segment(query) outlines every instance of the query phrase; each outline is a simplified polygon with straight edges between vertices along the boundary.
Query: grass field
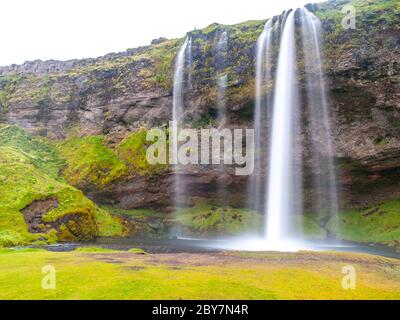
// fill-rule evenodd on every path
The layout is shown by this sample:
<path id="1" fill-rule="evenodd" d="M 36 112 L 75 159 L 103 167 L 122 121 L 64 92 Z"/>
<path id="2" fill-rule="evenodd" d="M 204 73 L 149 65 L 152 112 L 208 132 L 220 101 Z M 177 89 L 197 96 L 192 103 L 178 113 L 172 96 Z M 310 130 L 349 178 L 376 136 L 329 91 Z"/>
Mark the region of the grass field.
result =
<path id="1" fill-rule="evenodd" d="M 103 251 L 95 249 L 89 250 L 59 253 L 43 251 L 24 251 L 18 252 L 8 249 L 2 250 L 0 254 L 0 299 L 400 299 L 400 260 L 360 254 L 302 252 L 296 253 L 241 253 L 237 252 L 205 253 L 141 254 L 142 252 Z M 356 289 L 342 289 L 342 268 L 349 265 L 356 269 Z M 54 266 L 56 273 L 56 289 L 42 289 L 43 269 L 46 265 Z"/>

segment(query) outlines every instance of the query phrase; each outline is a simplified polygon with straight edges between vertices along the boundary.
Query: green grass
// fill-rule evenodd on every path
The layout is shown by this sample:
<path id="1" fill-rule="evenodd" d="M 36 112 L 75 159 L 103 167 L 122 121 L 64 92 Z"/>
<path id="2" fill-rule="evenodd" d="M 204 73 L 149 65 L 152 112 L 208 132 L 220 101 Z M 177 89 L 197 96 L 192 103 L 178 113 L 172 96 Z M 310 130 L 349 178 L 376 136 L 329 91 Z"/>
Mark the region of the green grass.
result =
<path id="1" fill-rule="evenodd" d="M 382 203 L 381 205 L 363 210 L 348 210 L 340 213 L 337 219 L 331 219 L 327 226 L 330 231 L 338 235 L 341 239 L 362 242 L 373 242 L 397 245 L 400 247 L 400 200 Z"/>
<path id="2" fill-rule="evenodd" d="M 83 220 L 79 227 L 82 228 L 83 233 L 88 232 L 88 236 L 96 233 L 96 227 L 93 225 L 95 208 L 93 203 L 84 196 L 82 192 L 74 188 L 56 180 L 29 164 L 3 163 L 0 168 L 0 245 L 14 245 L 25 244 L 43 237 L 52 242 L 54 241 L 52 233 L 47 235 L 41 234 L 29 234 L 28 227 L 20 211 L 36 200 L 52 198 L 57 200 L 58 204 L 57 208 L 53 209 L 43 216 L 43 220 L 47 222 L 53 222 L 67 215 L 80 215 Z M 62 238 L 62 233 L 58 236 Z"/>
<path id="3" fill-rule="evenodd" d="M 34 138 L 27 134 L 22 128 L 15 126 L 4 126 L 0 128 L 0 147 L 2 148 L 0 160 L 4 162 L 8 159 L 8 162 L 12 160 L 19 162 L 29 163 L 52 177 L 57 177 L 60 169 L 63 164 L 63 162 L 56 150 L 52 145 Z"/>
<path id="4" fill-rule="evenodd" d="M 71 184 L 79 188 L 93 188 L 102 189 L 112 183 L 125 178 L 133 174 L 147 175 L 159 172 L 166 169 L 167 165 L 153 165 L 149 164 L 146 158 L 146 152 L 147 148 L 152 142 L 146 141 L 147 129 L 140 129 L 127 135 L 119 144 L 115 151 L 105 145 L 103 136 L 96 136 L 74 137 L 67 139 L 56 144 L 56 146 L 65 161 L 66 165 L 63 171 L 64 178 Z"/>
<path id="5" fill-rule="evenodd" d="M 102 188 L 106 185 L 125 176 L 128 170 L 125 162 L 120 160 L 115 152 L 102 143 L 104 138 L 99 136 L 75 137 L 58 143 L 54 146 L 49 144 L 42 138 L 35 138 L 26 133 L 23 129 L 13 126 L 0 126 L 0 246 L 52 243 L 62 240 L 90 239 L 97 235 L 110 237 L 125 236 L 128 232 L 121 218 L 113 215 L 104 208 L 99 208 L 80 191 L 69 185 L 65 181 L 79 187 L 91 187 Z M 53 231 L 48 228 L 46 232 L 34 234 L 30 233 L 21 211 L 36 200 L 53 199 L 57 200 L 58 206 L 42 216 L 43 224 L 53 223 L 66 216 L 76 217 L 73 222 L 68 221 L 57 225 Z M 142 138 L 135 144 L 125 142 L 123 150 L 134 155 L 136 151 L 143 155 Z M 139 210 L 135 213 L 135 217 L 154 216 L 153 211 Z M 65 163 L 63 177 L 59 175 Z M 133 134 L 130 138 L 138 136 Z"/>
<path id="6" fill-rule="evenodd" d="M 147 175 L 156 173 L 161 172 L 167 169 L 169 165 L 163 164 L 152 165 L 148 162 L 146 156 L 147 148 L 154 143 L 146 140 L 147 133 L 147 129 L 142 128 L 126 136 L 124 140 L 118 145 L 117 152 L 120 159 L 125 162 L 128 167 L 133 173 L 137 173 L 141 175 Z"/>
<path id="7" fill-rule="evenodd" d="M 271 254 L 265 256 L 261 253 L 246 256 L 234 254 L 220 254 L 210 257 L 206 254 L 198 255 L 194 254 L 140 255 L 133 253 L 94 251 L 86 252 L 82 251 L 65 253 L 45 252 L 15 252 L 0 253 L 0 299 L 400 299 L 400 270 L 398 260 L 362 255 L 321 253 Z M 356 290 L 344 290 L 341 286 L 342 276 L 342 267 L 349 264 L 355 267 L 357 277 Z M 56 288 L 52 290 L 42 289 L 41 282 L 44 276 L 41 271 L 42 267 L 50 264 L 56 269 Z"/>
<path id="8" fill-rule="evenodd" d="M 299 217 L 297 217 L 297 223 L 302 226 L 302 231 L 306 239 L 317 240 L 322 240 L 326 239 L 327 235 L 327 231 L 320 226 L 319 224 L 318 217 L 314 215 L 310 214 L 304 214 L 303 216 Z"/>
<path id="9" fill-rule="evenodd" d="M 96 218 L 97 224 L 99 231 L 98 235 L 102 237 L 122 237 L 126 235 L 126 229 L 119 218 L 114 216 L 104 208 L 96 207 Z"/>
<path id="10" fill-rule="evenodd" d="M 124 176 L 127 169 L 125 163 L 119 160 L 115 153 L 103 143 L 104 137 L 100 136 L 87 136 L 79 138 L 75 137 L 71 138 L 56 145 L 60 153 L 65 160 L 66 166 L 63 171 L 63 175 L 68 182 L 73 185 L 82 188 L 93 186 L 100 188 Z"/>
<path id="11" fill-rule="evenodd" d="M 241 208 L 223 207 L 219 207 L 200 201 L 193 207 L 178 210 L 175 214 L 175 218 L 178 223 L 189 231 L 201 235 L 232 235 L 244 232 L 258 231 L 260 226 L 263 224 L 263 216 L 254 211 Z"/>
<path id="12" fill-rule="evenodd" d="M 92 238 L 97 232 L 95 221 L 95 205 L 84 196 L 82 192 L 68 185 L 59 179 L 58 173 L 62 160 L 54 149 L 47 143 L 31 137 L 22 129 L 12 126 L 5 126 L 0 129 L 0 246 L 23 245 L 33 242 L 41 243 L 46 242 L 51 243 L 64 238 Z M 32 234 L 28 232 L 28 227 L 21 212 L 26 207 L 36 200 L 49 199 L 57 199 L 58 206 L 42 217 L 44 223 L 50 223 L 68 215 L 80 216 L 73 222 L 66 222 L 61 224 L 58 230 L 51 230 L 44 234 L 40 233 Z M 76 237 L 70 233 L 76 231 Z"/>

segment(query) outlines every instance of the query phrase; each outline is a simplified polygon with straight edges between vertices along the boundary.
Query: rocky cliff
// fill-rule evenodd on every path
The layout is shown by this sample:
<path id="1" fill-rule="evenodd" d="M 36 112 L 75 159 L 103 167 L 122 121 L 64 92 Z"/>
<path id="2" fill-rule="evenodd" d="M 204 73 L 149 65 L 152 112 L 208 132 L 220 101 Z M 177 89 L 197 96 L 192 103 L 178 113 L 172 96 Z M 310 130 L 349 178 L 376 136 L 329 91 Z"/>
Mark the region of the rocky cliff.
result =
<path id="1" fill-rule="evenodd" d="M 57 145 L 66 162 L 62 170 L 67 181 L 97 201 L 129 209 L 139 207 L 168 208 L 171 204 L 172 178 L 168 168 L 148 168 L 143 162 L 145 142 L 141 133 L 145 128 L 164 125 L 171 119 L 172 105 L 172 83 L 174 59 L 184 39 L 159 39 L 148 46 L 98 58 L 63 62 L 55 61 L 37 61 L 0 68 L 0 122 L 8 124 L 15 124 L 24 128 L 33 135 L 44 137 Z M 342 20 L 346 14 L 340 11 L 348 1 L 335 1 L 307 6 L 322 20 L 325 62 L 324 67 L 332 117 L 333 139 L 343 206 L 364 206 L 400 196 L 400 99 L 399 95 L 400 9 L 396 0 L 350 1 L 356 7 L 356 29 L 343 29 Z M 216 124 L 217 101 L 215 55 L 218 38 L 224 30 L 228 36 L 228 54 L 224 70 L 228 75 L 226 98 L 228 113 L 228 125 L 234 127 L 252 127 L 254 102 L 255 54 L 256 41 L 263 29 L 265 21 L 251 21 L 231 26 L 213 24 L 204 29 L 188 32 L 192 39 L 192 54 L 191 87 L 185 94 L 186 105 L 185 120 L 192 127 L 206 127 Z M 213 199 L 218 172 L 209 168 L 194 168 L 185 175 L 188 188 L 193 195 Z M 233 205 L 242 205 L 246 179 L 228 175 L 226 180 Z M 85 159 L 91 164 L 82 163 L 80 159 Z M 84 150 L 91 150 L 90 155 Z"/>

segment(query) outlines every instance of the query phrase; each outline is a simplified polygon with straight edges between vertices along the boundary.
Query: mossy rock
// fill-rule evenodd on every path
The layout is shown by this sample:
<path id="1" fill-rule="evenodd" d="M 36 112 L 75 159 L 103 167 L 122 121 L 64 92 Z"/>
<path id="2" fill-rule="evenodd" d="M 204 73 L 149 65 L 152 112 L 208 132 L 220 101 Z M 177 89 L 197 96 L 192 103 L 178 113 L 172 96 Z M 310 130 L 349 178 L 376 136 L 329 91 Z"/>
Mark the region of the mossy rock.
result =
<path id="1" fill-rule="evenodd" d="M 113 215 L 106 209 L 97 207 L 96 210 L 96 219 L 100 237 L 120 237 L 125 236 L 129 233 L 121 218 L 117 216 Z"/>
<path id="2" fill-rule="evenodd" d="M 57 175 L 62 161 L 54 148 L 46 142 L 33 138 L 20 128 L 7 126 L 0 129 L 0 246 L 24 245 L 31 243 L 53 243 L 58 240 L 87 240 L 95 238 L 98 234 L 95 212 L 95 205 L 78 190 L 60 180 Z M 53 199 L 57 205 L 44 211 L 37 218 L 41 222 L 35 222 L 40 232 L 30 232 L 30 225 L 22 212 L 34 203 L 46 199 Z"/>
<path id="3" fill-rule="evenodd" d="M 201 202 L 190 208 L 179 209 L 175 214 L 176 222 L 186 231 L 195 235 L 205 236 L 238 235 L 247 232 L 251 232 L 256 233 L 260 232 L 263 224 L 263 216 L 256 212 L 248 209 L 227 207 L 218 207 L 205 203 Z"/>
<path id="4" fill-rule="evenodd" d="M 125 139 L 121 141 L 117 148 L 117 152 L 120 160 L 124 161 L 129 169 L 133 174 L 148 175 L 160 173 L 168 169 L 168 164 L 158 164 L 154 165 L 149 163 L 147 160 L 146 155 L 148 147 L 154 143 L 146 139 L 148 130 L 145 128 L 141 128 L 132 133 L 128 134 Z M 167 149 L 169 147 L 166 145 Z"/>
<path id="5" fill-rule="evenodd" d="M 93 188 L 101 188 L 121 178 L 126 174 L 127 170 L 125 163 L 119 159 L 115 153 L 103 143 L 105 137 L 99 136 L 88 136 L 84 137 L 73 137 L 57 144 L 56 146 L 62 156 L 65 160 L 66 165 L 63 171 L 64 178 L 71 184 L 82 189 Z"/>
<path id="6" fill-rule="evenodd" d="M 395 201 L 389 201 L 373 207 L 359 210 L 355 209 L 351 209 L 340 212 L 338 216 L 331 219 L 327 225 L 327 229 L 341 239 L 359 242 L 366 242 L 387 244 L 398 245 L 400 238 L 400 200 Z"/>

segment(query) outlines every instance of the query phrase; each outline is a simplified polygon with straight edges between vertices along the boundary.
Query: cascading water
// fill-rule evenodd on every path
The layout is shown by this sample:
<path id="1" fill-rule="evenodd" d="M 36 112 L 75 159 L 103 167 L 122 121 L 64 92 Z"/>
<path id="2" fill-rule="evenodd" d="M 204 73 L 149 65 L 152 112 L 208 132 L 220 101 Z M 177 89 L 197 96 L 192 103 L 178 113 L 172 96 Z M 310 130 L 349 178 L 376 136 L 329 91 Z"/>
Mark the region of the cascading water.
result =
<path id="1" fill-rule="evenodd" d="M 228 32 L 224 31 L 220 34 L 216 49 L 215 68 L 217 72 L 217 81 L 218 91 L 217 102 L 218 112 L 217 116 L 219 127 L 224 127 L 226 120 L 226 106 L 225 97 L 227 82 L 226 66 L 227 64 L 227 54 L 228 38 L 227 33 Z"/>
<path id="2" fill-rule="evenodd" d="M 174 79 L 173 88 L 173 97 L 172 120 L 178 122 L 179 122 L 183 113 L 184 107 L 184 85 L 185 65 L 186 57 L 185 57 L 187 46 L 188 48 L 189 39 L 186 39 L 179 51 L 175 61 Z"/>
<path id="3" fill-rule="evenodd" d="M 300 8 L 305 72 L 306 78 L 307 112 L 309 136 L 311 141 L 312 167 L 314 182 L 315 203 L 313 207 L 313 211 L 319 213 L 321 220 L 325 221 L 329 218 L 337 214 L 337 201 L 336 178 L 333 160 L 332 158 L 333 150 L 331 139 L 330 117 L 329 114 L 322 69 L 323 59 L 321 55 L 320 44 L 320 36 L 321 32 L 320 25 L 320 21 L 310 12 L 305 8 Z"/>
<path id="4" fill-rule="evenodd" d="M 272 20 L 268 21 L 257 43 L 256 70 L 255 135 L 256 140 L 255 173 L 250 180 L 250 196 L 256 209 L 265 213 L 264 241 L 248 241 L 239 247 L 248 249 L 295 250 L 302 248 L 302 228 L 303 196 L 302 173 L 303 161 L 302 156 L 303 148 L 309 148 L 314 193 L 312 211 L 320 214 L 321 221 L 325 222 L 337 212 L 337 201 L 336 184 L 331 137 L 330 121 L 322 71 L 322 60 L 320 48 L 320 21 L 312 14 L 303 8 L 296 12 L 292 11 L 284 13 L 278 21 L 281 21 L 279 29 L 274 27 Z M 298 77 L 297 72 L 297 55 L 295 25 L 295 15 L 301 14 L 301 31 L 304 59 L 306 96 L 304 114 L 302 114 L 307 121 L 307 136 L 310 143 L 306 147 L 301 134 L 301 121 Z M 275 75 L 271 67 L 274 58 L 272 50 L 275 28 L 280 33 L 279 53 Z M 270 79 L 275 80 L 273 97 L 268 93 L 267 86 Z M 264 154 L 268 154 L 268 161 L 263 162 Z M 263 170 L 264 164 L 269 170 Z M 261 181 L 267 181 L 263 187 Z M 272 113 L 272 117 L 265 116 Z"/>
<path id="5" fill-rule="evenodd" d="M 314 187 L 313 211 L 321 214 L 321 218 L 333 216 L 337 210 L 336 184 L 331 137 L 330 121 L 323 77 L 319 35 L 320 31 L 319 20 L 304 8 L 296 12 L 292 11 L 285 12 L 280 18 L 269 20 L 258 40 L 256 62 L 255 141 L 256 154 L 255 161 L 255 175 L 250 179 L 249 198 L 253 202 L 252 207 L 265 213 L 264 237 L 260 239 L 246 239 L 237 243 L 233 243 L 224 247 L 248 250 L 271 250 L 292 251 L 310 247 L 302 242 L 303 238 L 298 232 L 302 227 L 301 219 L 303 211 L 303 194 L 302 175 L 303 161 L 302 156 L 303 148 L 307 148 L 311 158 Z M 173 96 L 173 119 L 178 123 L 177 132 L 184 110 L 184 96 L 185 66 L 191 58 L 186 52 L 191 43 L 190 39 L 186 39 L 177 56 L 175 66 Z M 218 119 L 220 128 L 224 127 L 226 119 L 225 93 L 227 81 L 226 67 L 227 35 L 225 31 L 219 35 L 216 53 L 216 82 L 218 86 Z M 295 15 L 300 14 L 306 91 L 304 114 L 300 114 L 299 86 L 297 72 L 297 57 Z M 176 206 L 183 204 L 185 199 L 185 186 L 179 175 L 179 166 L 176 166 L 175 179 Z M 300 115 L 304 116 L 307 124 L 305 138 L 300 130 L 300 124 L 303 119 Z M 219 185 L 220 190 L 225 190 L 224 185 Z M 304 139 L 311 143 L 305 146 Z M 274 44 L 279 39 L 279 46 Z"/>
<path id="6" fill-rule="evenodd" d="M 266 238 L 267 246 L 273 248 L 279 248 L 289 240 L 290 236 L 288 233 L 290 223 L 289 216 L 299 210 L 301 190 L 298 186 L 298 181 L 295 181 L 298 172 L 295 168 L 295 151 L 294 138 L 296 131 L 298 107 L 298 100 L 296 80 L 296 59 L 295 36 L 295 26 L 294 11 L 291 11 L 287 16 L 281 37 L 277 71 L 276 76 L 271 132 L 271 144 L 269 154 L 269 169 L 267 187 L 268 195 L 266 199 L 265 211 L 266 215 Z"/>
<path id="7" fill-rule="evenodd" d="M 173 96 L 172 119 L 174 124 L 174 128 L 170 128 L 173 132 L 172 136 L 176 138 L 171 141 L 171 146 L 172 161 L 175 165 L 174 169 L 175 171 L 174 177 L 175 187 L 175 206 L 178 208 L 184 204 L 186 199 L 184 182 L 181 178 L 179 170 L 181 169 L 177 160 L 178 141 L 177 139 L 182 118 L 184 111 L 184 90 L 185 76 L 186 54 L 190 40 L 191 39 L 187 38 L 178 53 L 175 61 L 175 65 L 173 89 Z"/>
<path id="8" fill-rule="evenodd" d="M 268 116 L 269 114 L 268 109 L 272 99 L 272 94 L 268 91 L 268 87 L 272 79 L 272 48 L 275 37 L 275 30 L 278 22 L 274 23 L 274 19 L 269 19 L 266 24 L 263 31 L 258 39 L 256 49 L 256 70 L 255 107 L 254 124 L 255 132 L 254 173 L 251 178 L 248 198 L 249 202 L 249 206 L 261 212 L 264 211 L 265 193 L 265 185 L 267 165 L 266 152 L 267 151 L 266 144 Z"/>
<path id="9" fill-rule="evenodd" d="M 226 125 L 227 121 L 226 106 L 226 102 L 225 97 L 228 78 L 226 71 L 227 64 L 228 44 L 228 36 L 227 31 L 222 31 L 219 35 L 215 53 L 215 60 L 216 82 L 218 90 L 217 99 L 217 113 L 218 129 L 222 130 Z M 226 167 L 222 159 L 221 164 L 218 168 L 217 195 L 218 204 L 221 206 L 227 205 L 227 183 L 228 179 Z M 224 155 L 223 148 L 221 148 L 221 155 Z"/>

